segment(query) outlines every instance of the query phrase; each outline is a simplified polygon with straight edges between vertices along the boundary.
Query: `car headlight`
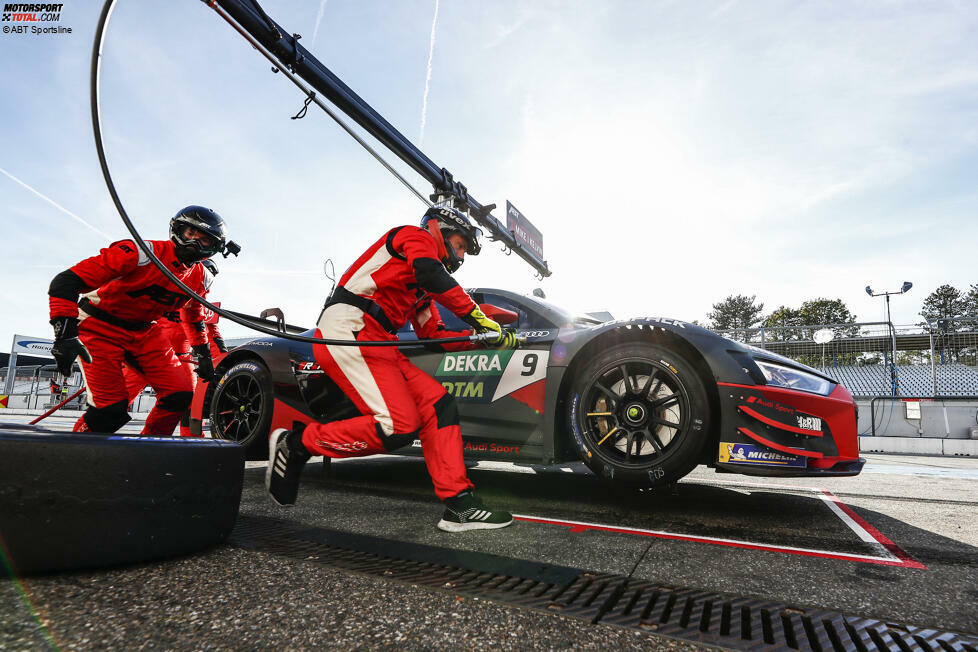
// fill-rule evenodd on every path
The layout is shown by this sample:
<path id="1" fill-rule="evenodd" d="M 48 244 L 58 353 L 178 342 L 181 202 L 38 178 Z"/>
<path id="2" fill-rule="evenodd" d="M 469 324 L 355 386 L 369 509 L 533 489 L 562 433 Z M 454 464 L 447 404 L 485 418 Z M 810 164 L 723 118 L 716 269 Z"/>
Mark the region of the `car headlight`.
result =
<path id="1" fill-rule="evenodd" d="M 761 359 L 755 358 L 754 361 L 760 369 L 767 384 L 784 388 L 814 393 L 825 396 L 831 392 L 834 383 L 817 376 L 816 375 Z"/>

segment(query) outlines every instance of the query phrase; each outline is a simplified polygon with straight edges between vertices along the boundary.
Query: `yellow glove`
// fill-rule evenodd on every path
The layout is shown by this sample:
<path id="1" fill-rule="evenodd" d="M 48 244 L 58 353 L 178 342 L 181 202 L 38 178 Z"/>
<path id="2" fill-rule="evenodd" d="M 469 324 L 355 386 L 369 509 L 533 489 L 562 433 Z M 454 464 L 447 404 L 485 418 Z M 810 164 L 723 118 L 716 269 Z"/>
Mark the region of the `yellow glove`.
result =
<path id="1" fill-rule="evenodd" d="M 470 313 L 461 318 L 468 324 L 479 334 L 486 333 L 496 333 L 498 337 L 488 343 L 493 346 L 500 345 L 505 338 L 500 324 L 486 316 L 477 305 Z"/>
<path id="2" fill-rule="evenodd" d="M 511 331 L 506 331 L 498 342 L 493 346 L 500 349 L 515 349 L 519 348 L 521 341 L 517 334 Z"/>

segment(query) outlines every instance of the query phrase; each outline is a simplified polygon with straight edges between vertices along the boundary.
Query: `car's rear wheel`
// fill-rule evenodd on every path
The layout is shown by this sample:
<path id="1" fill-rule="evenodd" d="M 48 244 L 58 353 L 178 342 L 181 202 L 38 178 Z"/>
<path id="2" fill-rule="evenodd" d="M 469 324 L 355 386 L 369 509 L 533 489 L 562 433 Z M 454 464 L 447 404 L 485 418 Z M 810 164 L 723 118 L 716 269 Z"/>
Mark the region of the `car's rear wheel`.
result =
<path id="1" fill-rule="evenodd" d="M 708 438 L 710 413 L 709 400 L 703 382 L 690 363 L 674 352 L 654 344 L 632 343 L 617 346 L 591 359 L 575 380 L 569 396 L 567 418 L 572 441 L 586 465 L 600 477 L 629 485 L 647 487 L 673 483 L 691 471 L 699 462 Z"/>
<path id="2" fill-rule="evenodd" d="M 213 437 L 234 441 L 248 449 L 248 459 L 264 457 L 273 413 L 273 388 L 269 372 L 261 363 L 249 360 L 237 363 L 226 372 L 217 383 L 210 406 L 210 430 Z"/>

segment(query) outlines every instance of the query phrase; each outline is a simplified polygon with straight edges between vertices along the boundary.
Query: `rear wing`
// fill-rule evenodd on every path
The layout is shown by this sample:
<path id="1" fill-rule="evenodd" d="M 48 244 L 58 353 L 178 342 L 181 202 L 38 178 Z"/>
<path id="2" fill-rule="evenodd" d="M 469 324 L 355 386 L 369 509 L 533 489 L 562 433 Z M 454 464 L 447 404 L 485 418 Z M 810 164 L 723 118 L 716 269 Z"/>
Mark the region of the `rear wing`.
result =
<path id="1" fill-rule="evenodd" d="M 447 202 L 468 213 L 487 233 L 492 241 L 498 241 L 524 259 L 542 278 L 551 275 L 549 267 L 538 251 L 527 245 L 525 238 L 519 238 L 491 214 L 494 204 L 483 205 L 474 198 L 463 184 L 455 180 L 446 168 L 438 166 L 298 42 L 300 36 L 289 32 L 266 14 L 256 0 L 203 0 L 247 39 L 257 41 L 275 60 L 276 65 L 298 76 L 382 144 L 433 186 L 431 200 L 438 203 Z M 306 104 L 315 100 L 316 92 L 310 92 Z"/>

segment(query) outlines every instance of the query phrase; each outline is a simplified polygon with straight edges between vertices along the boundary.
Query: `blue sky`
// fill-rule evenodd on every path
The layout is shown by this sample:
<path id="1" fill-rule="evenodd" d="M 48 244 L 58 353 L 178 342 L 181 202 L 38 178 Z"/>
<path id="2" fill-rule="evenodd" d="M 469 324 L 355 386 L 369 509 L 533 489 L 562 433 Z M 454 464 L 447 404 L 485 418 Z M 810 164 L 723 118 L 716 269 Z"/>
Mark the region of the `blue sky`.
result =
<path id="1" fill-rule="evenodd" d="M 422 148 L 436 163 L 450 169 L 481 202 L 514 203 L 540 228 L 553 276 L 540 283 L 517 257 L 506 257 L 491 243 L 456 274 L 463 286 L 498 286 L 526 292 L 538 286 L 568 308 L 704 320 L 712 304 L 733 293 L 756 294 L 767 310 L 817 297 L 842 298 L 862 321 L 882 318 L 882 299 L 869 299 L 862 288 L 897 289 L 905 279 L 915 283 L 910 295 L 893 298 L 894 322 L 912 324 L 926 294 L 945 282 L 964 290 L 978 281 L 978 47 L 978 5 L 972 2 L 714 2 L 439 1 Z M 197 0 L 119 0 L 106 46 L 103 85 L 104 127 L 110 165 L 124 201 L 145 238 L 165 238 L 169 216 L 185 204 L 201 203 L 221 212 L 244 252 L 226 261 L 211 297 L 245 313 L 280 305 L 291 323 L 312 324 L 330 287 L 321 270 L 324 258 L 333 258 L 339 273 L 388 227 L 418 221 L 424 207 L 320 110 L 293 122 L 302 96 L 209 9 Z M 125 233 L 98 170 L 88 111 L 88 67 L 99 2 L 66 0 L 61 22 L 72 35 L 0 35 L 0 202 L 7 278 L 1 289 L 0 348 L 16 333 L 48 336 L 46 285 L 55 274 Z M 404 134 L 419 143 L 435 1 L 264 0 L 263 7 Z M 13 180 L 13 176 L 76 216 L 72 217 Z M 226 325 L 226 336 L 244 335 L 241 327 Z M 425 193 L 424 181 L 404 172 Z"/>

